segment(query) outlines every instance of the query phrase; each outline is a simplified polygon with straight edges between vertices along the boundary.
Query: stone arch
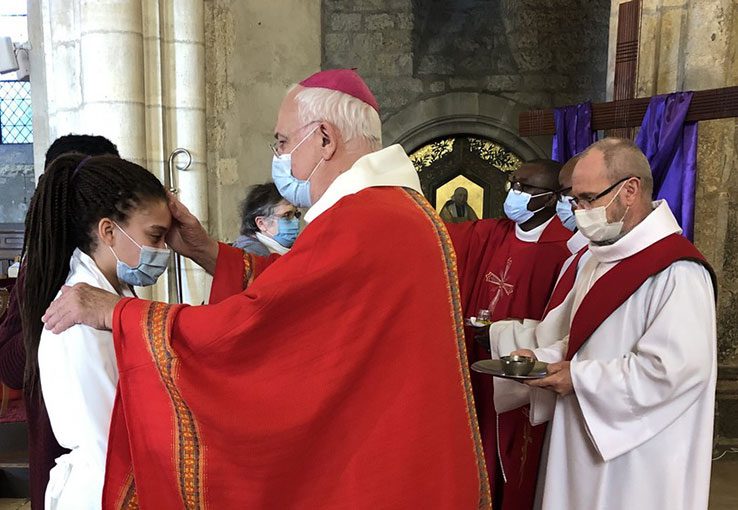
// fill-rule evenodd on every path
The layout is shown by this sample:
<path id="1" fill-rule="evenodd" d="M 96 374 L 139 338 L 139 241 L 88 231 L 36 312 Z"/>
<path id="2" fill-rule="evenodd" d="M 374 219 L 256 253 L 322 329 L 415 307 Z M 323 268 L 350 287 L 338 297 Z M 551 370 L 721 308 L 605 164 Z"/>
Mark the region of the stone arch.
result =
<path id="1" fill-rule="evenodd" d="M 384 120 L 383 125 L 383 139 L 385 146 L 397 143 L 401 144 L 408 153 L 431 140 L 447 136 L 461 134 L 476 135 L 496 141 L 522 157 L 525 160 L 550 157 L 551 137 L 520 138 L 517 134 L 518 114 L 530 108 L 512 100 L 489 94 L 462 92 L 453 92 L 416 101 Z"/>

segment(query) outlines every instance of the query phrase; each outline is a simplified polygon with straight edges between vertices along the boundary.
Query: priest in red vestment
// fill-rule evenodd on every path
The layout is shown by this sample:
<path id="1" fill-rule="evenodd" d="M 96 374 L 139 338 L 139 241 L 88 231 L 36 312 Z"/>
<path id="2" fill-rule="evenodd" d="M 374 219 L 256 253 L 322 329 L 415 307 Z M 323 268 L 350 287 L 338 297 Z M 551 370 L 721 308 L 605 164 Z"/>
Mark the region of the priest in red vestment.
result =
<path id="1" fill-rule="evenodd" d="M 56 331 L 78 322 L 113 330 L 120 377 L 119 389 L 111 426 L 103 508 L 396 509 L 491 509 L 491 500 L 469 376 L 455 256 L 445 226 L 421 194 L 415 168 L 399 145 L 380 150 L 381 128 L 376 100 L 354 70 L 334 70 L 317 73 L 290 90 L 282 104 L 276 126 L 272 175 L 283 197 L 300 207 L 308 207 L 307 226 L 288 255 L 264 260 L 210 240 L 199 222 L 178 202 L 171 201 L 175 225 L 168 243 L 215 275 L 209 305 L 191 306 L 122 299 L 82 285 L 66 289 L 45 315 L 46 327 Z"/>
<path id="2" fill-rule="evenodd" d="M 571 255 L 566 243 L 573 233 L 561 223 L 556 213 L 561 165 L 553 160 L 536 160 L 524 164 L 511 174 L 509 191 L 504 206 L 507 218 L 447 225 L 457 254 L 464 317 L 476 316 L 479 310 L 489 310 L 491 321 L 531 318 L 540 321 L 564 261 Z M 527 462 L 543 445 L 543 432 L 532 428 L 526 416 L 518 410 L 496 416 L 493 403 L 493 385 L 490 376 L 471 373 L 479 423 L 486 458 L 488 473 L 495 499 L 505 508 L 530 508 L 535 490 L 536 464 Z M 488 349 L 474 340 L 474 328 L 466 328 L 467 348 L 470 363 L 491 357 Z"/>
<path id="3" fill-rule="evenodd" d="M 493 378 L 494 407 L 500 419 L 498 433 L 499 440 L 509 446 L 500 451 L 525 452 L 525 456 L 519 455 L 521 467 L 517 472 L 522 474 L 516 484 L 510 485 L 510 476 L 505 487 L 501 508 L 505 510 L 530 510 L 537 508 L 534 496 L 537 487 L 541 486 L 542 481 L 540 476 L 541 456 L 546 445 L 540 443 L 540 437 L 545 435 L 546 423 L 537 419 L 527 402 L 532 399 L 529 388 L 522 384 L 507 379 Z M 528 318 L 496 321 L 489 329 L 491 356 L 497 358 L 522 348 L 538 348 L 537 338 L 551 336 L 551 331 L 560 331 L 565 325 L 561 319 L 566 314 L 559 309 L 572 286 L 577 271 L 590 256 L 586 248 L 588 239 L 577 230 L 567 243 L 571 256 L 565 261 L 545 310 L 541 321 Z M 577 227 L 570 222 L 574 215 L 571 198 L 572 174 L 577 160 L 576 156 L 564 164 L 559 174 L 560 195 L 557 204 L 557 214 L 562 223 L 571 230 Z M 531 426 L 519 423 L 520 418 L 530 422 Z M 560 313 L 549 314 L 554 309 Z M 509 466 L 509 461 L 503 464 Z"/>

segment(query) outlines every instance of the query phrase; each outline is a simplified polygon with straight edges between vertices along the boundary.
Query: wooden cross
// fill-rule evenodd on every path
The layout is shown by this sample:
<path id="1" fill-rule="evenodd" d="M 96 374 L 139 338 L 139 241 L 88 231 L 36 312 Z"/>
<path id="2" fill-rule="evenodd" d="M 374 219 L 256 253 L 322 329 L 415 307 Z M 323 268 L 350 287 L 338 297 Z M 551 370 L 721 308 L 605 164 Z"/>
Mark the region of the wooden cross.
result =
<path id="1" fill-rule="evenodd" d="M 634 129 L 640 126 L 650 101 L 650 97 L 634 98 L 638 48 L 638 31 L 640 15 L 640 0 L 620 4 L 619 13 L 615 64 L 614 100 L 610 102 L 592 103 L 592 130 L 608 130 L 610 135 L 632 138 Z M 738 86 L 694 92 L 686 118 L 688 122 L 738 117 Z M 525 111 L 519 115 L 519 136 L 555 135 L 554 109 Z"/>
<path id="2" fill-rule="evenodd" d="M 617 101 L 635 98 L 638 50 L 640 26 L 641 0 L 633 0 L 619 5 L 615 62 L 613 99 Z M 634 127 L 612 129 L 609 135 L 624 138 L 633 138 Z"/>

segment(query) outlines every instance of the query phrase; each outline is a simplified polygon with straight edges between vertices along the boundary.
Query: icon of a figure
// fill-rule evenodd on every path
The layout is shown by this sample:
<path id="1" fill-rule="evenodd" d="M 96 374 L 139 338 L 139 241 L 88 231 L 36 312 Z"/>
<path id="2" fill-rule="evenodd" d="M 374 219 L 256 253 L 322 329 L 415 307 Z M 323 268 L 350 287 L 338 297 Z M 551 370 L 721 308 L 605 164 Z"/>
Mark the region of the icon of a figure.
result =
<path id="1" fill-rule="evenodd" d="M 441 210 L 440 215 L 443 220 L 448 223 L 461 223 L 461 222 L 477 220 L 478 218 L 475 212 L 467 203 L 468 197 L 468 190 L 463 187 L 458 187 L 454 192 L 453 196 L 446 202 Z"/>

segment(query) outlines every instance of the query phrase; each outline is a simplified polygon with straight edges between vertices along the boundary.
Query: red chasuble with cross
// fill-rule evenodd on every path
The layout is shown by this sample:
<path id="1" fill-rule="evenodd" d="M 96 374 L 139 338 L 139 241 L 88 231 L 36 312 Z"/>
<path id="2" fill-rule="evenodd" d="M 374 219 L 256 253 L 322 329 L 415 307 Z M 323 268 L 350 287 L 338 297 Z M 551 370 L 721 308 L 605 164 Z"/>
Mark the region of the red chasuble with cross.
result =
<path id="1" fill-rule="evenodd" d="M 134 299 L 120 301 L 114 316 L 114 337 L 120 374 L 119 390 L 112 420 L 103 508 L 192 509 L 395 509 L 426 508 L 456 510 L 492 508 L 471 390 L 454 254 L 443 224 L 422 195 L 396 187 L 376 187 L 346 196 L 309 224 L 290 251 L 261 272 L 252 257 L 227 246 L 220 246 L 210 306 L 173 306 Z"/>
<path id="2" fill-rule="evenodd" d="M 571 254 L 566 244 L 572 234 L 555 216 L 545 228 L 537 242 L 524 242 L 516 236 L 515 222 L 505 219 L 461 223 L 447 226 L 457 253 L 464 317 L 476 316 L 479 309 L 489 309 L 492 321 L 512 318 L 541 320 L 563 263 Z M 496 481 L 505 480 L 503 501 L 505 508 L 526 508 L 525 503 L 520 506 L 510 506 L 516 501 L 523 501 L 515 495 L 527 489 L 523 484 L 532 482 L 531 499 L 534 492 L 537 465 L 525 462 L 532 453 L 541 449 L 544 433 L 537 433 L 522 412 L 514 411 L 500 415 L 502 429 L 513 431 L 523 427 L 527 432 L 521 435 L 509 434 L 497 441 L 497 417 L 493 405 L 493 385 L 491 376 L 472 372 L 472 382 L 489 477 L 494 491 Z M 474 340 L 473 328 L 467 328 L 467 346 L 470 362 L 489 358 L 489 352 Z M 516 439 L 523 438 L 522 445 Z"/>

